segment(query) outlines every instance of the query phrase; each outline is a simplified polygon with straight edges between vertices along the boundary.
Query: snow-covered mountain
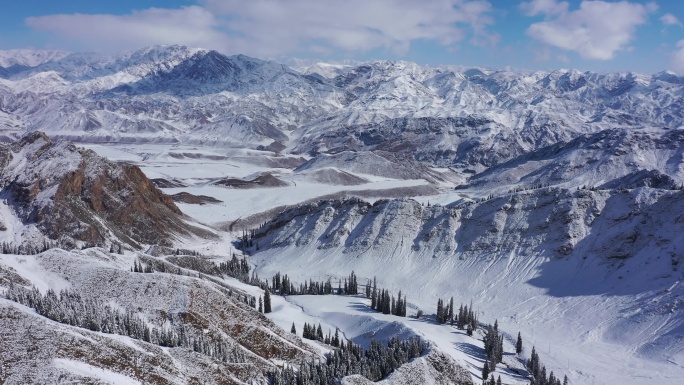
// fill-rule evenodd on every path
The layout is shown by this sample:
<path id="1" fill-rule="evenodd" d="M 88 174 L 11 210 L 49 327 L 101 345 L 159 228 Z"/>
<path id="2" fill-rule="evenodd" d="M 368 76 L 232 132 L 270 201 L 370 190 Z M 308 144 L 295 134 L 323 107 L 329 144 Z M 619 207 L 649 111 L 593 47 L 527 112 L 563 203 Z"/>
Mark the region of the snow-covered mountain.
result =
<path id="1" fill-rule="evenodd" d="M 591 383 L 591 379 L 628 383 L 627 378 L 675 384 L 682 372 L 677 363 L 682 362 L 681 339 L 684 334 L 684 315 L 681 266 L 684 247 L 684 220 L 680 208 L 684 206 L 684 192 L 640 187 L 635 189 L 601 190 L 543 188 L 507 194 L 477 203 L 464 203 L 451 206 L 425 205 L 413 200 L 381 200 L 372 204 L 356 199 L 344 201 L 325 201 L 299 206 L 286 211 L 261 227 L 255 240 L 259 248 L 253 257 L 264 276 L 279 271 L 292 277 L 324 276 L 331 271 L 356 271 L 362 279 L 377 277 L 382 287 L 407 293 L 412 304 L 434 312 L 434 299 L 452 296 L 463 303 L 473 300 L 484 322 L 493 322 L 495 317 L 505 330 L 520 330 L 538 346 L 543 346 L 545 359 L 551 360 L 577 383 Z M 599 358 L 613 363 L 610 369 L 594 361 Z M 583 371 L 588 367 L 596 367 L 594 374 Z"/>
<path id="2" fill-rule="evenodd" d="M 117 243 L 139 248 L 141 244 L 170 244 L 175 237 L 189 236 L 193 234 L 210 237 L 212 233 L 200 229 L 189 222 L 169 197 L 156 188 L 138 167 L 128 164 L 118 164 L 98 156 L 92 151 L 76 147 L 73 143 L 65 142 L 54 143 L 44 133 L 34 132 L 11 144 L 0 144 L 0 229 L 0 240 L 13 247 L 21 246 L 28 249 L 40 248 L 48 242 L 56 242 L 63 247 L 81 244 L 105 246 Z"/>
<path id="3" fill-rule="evenodd" d="M 377 61 L 340 65 L 312 64 L 294 69 L 276 62 L 180 46 L 157 46 L 119 55 L 90 53 L 2 52 L 0 56 L 0 140 L 9 141 L 35 131 L 45 131 L 55 142 L 36 132 L 0 148 L 4 200 L 0 208 L 5 243 L 52 239 L 62 234 L 82 243 L 127 243 L 137 248 L 140 244 L 210 242 L 178 211 L 230 232 L 260 227 L 249 259 L 264 278 L 280 271 L 299 281 L 333 278 L 354 269 L 363 279 L 378 276 L 383 288 L 408 291 L 412 310 L 432 309 L 437 298 L 452 296 L 465 303 L 474 299 L 482 322 L 498 321 L 510 334 L 520 329 L 531 344 L 548 349 L 543 361 L 572 378 L 574 383 L 621 382 L 621 376 L 657 383 L 671 383 L 682 376 L 684 323 L 682 284 L 684 149 L 684 78 L 672 74 L 596 73 L 567 70 L 533 72 L 450 67 L 436 68 L 405 62 Z M 476 380 L 483 360 L 456 332 L 446 328 L 435 333 L 428 321 L 401 321 L 402 325 L 438 342 L 439 350 L 400 369 L 386 382 L 434 381 L 443 352 L 458 360 L 468 359 L 470 374 Z M 86 257 L 73 252 L 51 252 L 27 259 L 30 268 L 23 269 L 17 257 L 0 265 L 0 284 L 17 271 L 23 282 L 59 288 L 60 279 L 45 283 L 31 272 L 48 270 L 80 289 L 91 289 L 79 269 L 59 270 Z M 360 334 L 374 332 L 375 317 L 354 314 L 356 326 L 339 320 L 366 309 L 344 300 L 328 308 L 311 301 L 282 299 L 272 319 L 289 328 L 291 315 L 309 306 L 309 312 Z M 148 289 L 153 282 L 128 275 L 133 254 L 123 258 L 102 250 L 86 255 L 100 261 L 95 276 Z M 36 323 L 65 342 L 74 331 L 51 324 L 17 305 L 1 303 L 0 311 L 22 321 L 13 326 Z M 127 308 L 149 299 L 141 311 L 160 323 L 170 297 L 141 296 L 130 301 L 117 286 L 114 303 Z M 202 195 L 210 204 L 173 203 L 156 189 L 140 170 L 165 183 L 166 193 Z M 158 285 L 190 288 L 198 293 L 221 289 L 185 278 L 163 276 Z M 139 165 L 114 164 L 61 140 L 85 141 L 93 148 Z M 263 379 L 264 371 L 287 362 L 291 357 L 278 356 L 261 363 L 259 372 L 238 373 L 238 380 Z M 212 229 L 214 249 L 229 250 L 233 235 Z M 308 350 L 267 326 L 276 335 L 275 346 L 295 346 L 297 359 Z M 183 358 L 174 350 L 170 356 L 184 367 L 210 364 L 210 360 Z M 279 183 L 250 184 L 254 189 L 231 188 L 266 175 Z M 55 366 L 71 364 L 70 371 L 86 370 L 47 354 L 55 345 L 41 351 Z M 159 376 L 178 376 L 164 353 Z M 159 353 L 159 348 L 139 345 L 142 350 Z M 366 383 L 362 378 L 346 378 L 347 383 Z M 260 288 L 240 288 L 261 296 Z M 210 330 L 224 321 L 211 318 Z M 511 373 L 511 384 L 525 381 Z M 86 335 L 94 341 L 104 341 L 101 335 Z"/>
<path id="4" fill-rule="evenodd" d="M 504 70 L 436 68 L 405 62 L 377 61 L 351 65 L 310 65 L 298 72 L 282 64 L 237 55 L 226 56 L 214 51 L 177 46 L 156 46 L 116 56 L 85 54 L 3 52 L 0 76 L 0 129 L 11 130 L 44 131 L 53 137 L 92 142 L 153 142 L 216 145 L 315 155 L 343 151 L 391 151 L 430 166 L 453 167 L 460 172 L 477 173 L 533 152 L 548 151 L 550 146 L 565 145 L 578 138 L 608 130 L 623 130 L 628 137 L 639 131 L 654 132 L 655 137 L 681 128 L 684 120 L 684 79 L 668 72 L 646 75 L 625 72 L 603 74 L 570 70 L 518 72 Z M 24 67 L 8 70 L 15 63 L 25 63 Z M 616 169 L 612 178 L 625 176 Z M 671 175 L 681 182 L 681 173 Z M 640 151 L 634 145 L 627 150 Z"/>

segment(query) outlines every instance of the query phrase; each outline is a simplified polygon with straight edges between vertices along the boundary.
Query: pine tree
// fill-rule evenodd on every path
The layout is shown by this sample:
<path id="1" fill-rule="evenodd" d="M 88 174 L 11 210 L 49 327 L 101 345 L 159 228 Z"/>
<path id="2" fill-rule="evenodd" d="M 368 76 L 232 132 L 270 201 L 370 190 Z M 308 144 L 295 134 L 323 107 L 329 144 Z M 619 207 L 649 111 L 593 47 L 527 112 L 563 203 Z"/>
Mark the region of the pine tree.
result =
<path id="1" fill-rule="evenodd" d="M 391 302 L 391 307 L 390 312 L 392 315 L 396 315 L 396 301 L 394 297 L 392 295 Z"/>
<path id="2" fill-rule="evenodd" d="M 489 362 L 486 360 L 485 360 L 482 371 L 482 380 L 485 381 L 486 381 L 489 375 L 490 371 Z"/>
<path id="3" fill-rule="evenodd" d="M 442 322 L 444 310 L 443 307 L 443 303 L 442 299 L 438 299 L 436 317 L 436 322 L 439 324 L 444 323 Z"/>
<path id="4" fill-rule="evenodd" d="M 291 333 L 296 335 L 296 328 L 294 323 L 293 321 L 291 328 Z"/>
<path id="5" fill-rule="evenodd" d="M 324 339 L 323 333 L 322 330 L 320 322 L 316 331 L 316 335 L 315 338 L 319 341 L 323 341 Z"/>
<path id="6" fill-rule="evenodd" d="M 261 313 L 263 313 L 263 309 L 262 305 L 263 305 L 262 297 L 260 295 L 258 302 L 258 311 Z"/>
<path id="7" fill-rule="evenodd" d="M 519 332 L 517 337 L 516 348 L 516 354 L 521 354 L 522 352 L 523 346 L 523 342 L 521 337 L 521 333 Z"/>
<path id="8" fill-rule="evenodd" d="M 447 319 L 453 327 L 454 310 L 453 295 L 450 299 L 449 307 L 447 317 Z"/>
<path id="9" fill-rule="evenodd" d="M 271 300 L 270 293 L 268 287 L 266 287 L 264 295 L 264 313 L 269 313 L 272 311 L 271 306 Z"/>

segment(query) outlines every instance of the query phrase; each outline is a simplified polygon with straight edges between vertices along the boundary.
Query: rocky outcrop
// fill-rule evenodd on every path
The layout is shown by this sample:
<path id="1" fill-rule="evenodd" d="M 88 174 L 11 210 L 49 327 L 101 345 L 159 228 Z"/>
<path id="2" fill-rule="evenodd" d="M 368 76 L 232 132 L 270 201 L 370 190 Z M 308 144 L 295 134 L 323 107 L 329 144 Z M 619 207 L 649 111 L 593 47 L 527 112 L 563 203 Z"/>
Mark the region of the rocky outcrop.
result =
<path id="1" fill-rule="evenodd" d="M 477 203 L 468 203 L 453 207 L 427 206 L 413 200 L 380 200 L 372 204 L 356 199 L 341 201 L 331 200 L 303 205 L 286 210 L 262 227 L 257 234 L 261 252 L 270 248 L 308 247 L 323 251 L 336 250 L 349 255 L 367 252 L 373 254 L 390 252 L 394 258 L 422 258 L 426 256 L 443 256 L 447 258 L 487 258 L 494 255 L 504 257 L 514 253 L 522 255 L 542 255 L 555 258 L 567 256 L 582 257 L 588 255 L 610 259 L 626 259 L 657 247 L 663 255 L 676 254 L 684 231 L 682 214 L 670 208 L 683 206 L 684 191 L 655 189 L 643 187 L 632 190 L 572 190 L 546 188 L 520 193 L 512 193 Z"/>
<path id="2" fill-rule="evenodd" d="M 174 237 L 193 234 L 209 235 L 190 225 L 171 198 L 159 190 L 137 166 L 111 162 L 88 150 L 81 149 L 70 143 L 53 143 L 44 133 L 34 132 L 11 144 L 0 146 L 0 164 L 2 168 L 2 189 L 22 222 L 35 224 L 47 237 L 64 241 L 80 241 L 90 244 L 106 244 L 115 239 L 135 247 L 141 244 L 170 244 Z"/>

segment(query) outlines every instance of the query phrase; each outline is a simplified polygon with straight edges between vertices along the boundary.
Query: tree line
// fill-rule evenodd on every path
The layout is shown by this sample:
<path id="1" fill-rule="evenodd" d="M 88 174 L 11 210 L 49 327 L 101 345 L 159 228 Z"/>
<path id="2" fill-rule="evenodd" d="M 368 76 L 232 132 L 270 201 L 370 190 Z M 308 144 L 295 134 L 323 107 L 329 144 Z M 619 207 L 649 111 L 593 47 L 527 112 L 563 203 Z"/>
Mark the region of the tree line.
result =
<path id="1" fill-rule="evenodd" d="M 376 276 L 375 278 L 374 276 L 372 290 L 370 284 L 370 279 L 366 285 L 366 298 L 371 299 L 371 308 L 384 314 L 390 314 L 403 317 L 406 317 L 407 311 L 406 307 L 407 303 L 406 297 L 402 298 L 402 294 L 399 290 L 397 298 L 390 294 L 388 290 L 382 289 L 378 292 Z"/>
<path id="2" fill-rule="evenodd" d="M 57 322 L 98 332 L 121 335 L 140 340 L 164 347 L 179 347 L 186 348 L 226 363 L 242 363 L 246 362 L 245 356 L 240 346 L 218 334 L 211 335 L 197 330 L 183 320 L 183 314 L 168 314 L 170 322 L 155 326 L 151 320 L 145 320 L 130 309 L 120 310 L 98 300 L 82 297 L 78 292 L 67 290 L 61 290 L 59 294 L 50 289 L 44 295 L 34 286 L 31 290 L 11 284 L 5 294 L 5 298 L 32 308 L 39 314 Z"/>
<path id="3" fill-rule="evenodd" d="M 557 378 L 551 370 L 548 374 L 546 368 L 541 361 L 535 347 L 533 346 L 530 358 L 527 362 L 527 367 L 532 377 L 531 385 L 567 385 L 569 381 L 566 375 L 564 377 L 562 381 L 558 376 Z"/>
<path id="4" fill-rule="evenodd" d="M 343 377 L 358 374 L 372 381 L 378 381 L 386 377 L 403 364 L 424 354 L 427 350 L 427 344 L 417 337 L 402 341 L 393 336 L 385 345 L 375 340 L 371 340 L 368 350 L 364 350 L 361 346 L 349 341 L 345 343 L 341 341 L 338 348 L 326 355 L 325 361 L 315 358 L 309 361 L 300 363 L 297 368 L 289 366 L 271 373 L 269 377 L 273 385 L 331 385 L 338 384 Z"/>

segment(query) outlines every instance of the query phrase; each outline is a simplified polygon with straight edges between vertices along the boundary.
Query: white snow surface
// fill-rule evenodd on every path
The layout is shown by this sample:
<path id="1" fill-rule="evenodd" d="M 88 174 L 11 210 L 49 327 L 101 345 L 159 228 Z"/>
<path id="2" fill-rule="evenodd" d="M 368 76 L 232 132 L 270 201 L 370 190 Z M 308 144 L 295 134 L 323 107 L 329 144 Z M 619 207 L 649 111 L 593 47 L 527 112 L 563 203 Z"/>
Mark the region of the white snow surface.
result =
<path id="1" fill-rule="evenodd" d="M 58 358 L 53 359 L 53 365 L 58 368 L 69 372 L 78 375 L 91 379 L 95 378 L 107 384 L 118 385 L 138 385 L 142 383 L 129 377 L 113 371 L 93 366 L 83 362 L 73 360 Z"/>

